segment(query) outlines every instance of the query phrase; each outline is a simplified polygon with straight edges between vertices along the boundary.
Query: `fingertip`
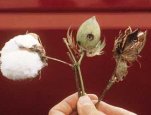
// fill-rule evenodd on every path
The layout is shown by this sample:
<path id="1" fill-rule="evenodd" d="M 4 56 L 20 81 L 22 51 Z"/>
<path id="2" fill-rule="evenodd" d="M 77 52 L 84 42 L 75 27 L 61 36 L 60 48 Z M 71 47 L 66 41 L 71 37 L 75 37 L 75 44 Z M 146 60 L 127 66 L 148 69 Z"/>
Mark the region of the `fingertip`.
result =
<path id="1" fill-rule="evenodd" d="M 89 103 L 91 104 L 91 101 L 90 97 L 88 95 L 84 95 L 84 96 L 79 97 L 79 99 L 78 103 L 82 105 L 86 104 L 90 104 Z"/>
<path id="2" fill-rule="evenodd" d="M 94 94 L 88 94 L 88 96 L 89 96 L 91 100 L 98 100 L 98 96 Z"/>

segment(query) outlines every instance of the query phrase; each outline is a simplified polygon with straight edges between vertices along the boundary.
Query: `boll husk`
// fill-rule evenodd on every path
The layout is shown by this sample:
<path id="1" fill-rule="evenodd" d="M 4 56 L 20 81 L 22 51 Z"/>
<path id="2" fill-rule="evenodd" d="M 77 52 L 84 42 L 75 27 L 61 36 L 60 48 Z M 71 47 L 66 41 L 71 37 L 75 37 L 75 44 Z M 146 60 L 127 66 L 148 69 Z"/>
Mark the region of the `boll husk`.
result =
<path id="1" fill-rule="evenodd" d="M 146 39 L 147 31 L 144 32 L 139 29 L 137 29 L 133 31 L 132 31 L 131 27 L 128 27 L 125 31 L 124 33 L 120 31 L 119 35 L 116 39 L 114 45 L 113 51 L 115 60 L 116 62 L 116 66 L 115 73 L 114 73 L 117 80 L 118 81 L 122 81 L 128 73 L 128 70 L 127 70 L 129 66 L 127 65 L 131 64 L 130 65 L 134 62 L 137 61 L 139 60 L 137 60 L 140 54 L 140 53 L 144 47 L 145 43 L 146 43 Z"/>
<path id="2" fill-rule="evenodd" d="M 14 80 L 21 80 L 31 78 L 35 78 L 43 67 L 47 65 L 45 61 L 43 61 L 41 56 L 41 52 L 43 52 L 45 53 L 41 43 L 39 42 L 38 37 L 40 37 L 36 34 L 32 33 L 28 33 L 24 35 L 18 35 L 11 39 L 7 42 L 5 44 L 1 51 L 1 59 L 0 57 L 1 65 L 1 71 L 3 75 L 4 76 L 9 79 Z M 38 50 L 38 48 L 40 49 L 42 50 Z"/>
<path id="3" fill-rule="evenodd" d="M 81 25 L 78 30 L 77 33 L 76 39 L 77 43 L 82 50 L 86 51 L 86 53 L 88 57 L 92 57 L 96 55 L 99 55 L 103 53 L 103 51 L 102 51 L 105 46 L 105 40 L 103 40 L 103 43 L 100 39 L 101 34 L 100 27 L 94 15 L 92 18 L 91 16 L 91 18 L 87 20 L 82 24 Z"/>

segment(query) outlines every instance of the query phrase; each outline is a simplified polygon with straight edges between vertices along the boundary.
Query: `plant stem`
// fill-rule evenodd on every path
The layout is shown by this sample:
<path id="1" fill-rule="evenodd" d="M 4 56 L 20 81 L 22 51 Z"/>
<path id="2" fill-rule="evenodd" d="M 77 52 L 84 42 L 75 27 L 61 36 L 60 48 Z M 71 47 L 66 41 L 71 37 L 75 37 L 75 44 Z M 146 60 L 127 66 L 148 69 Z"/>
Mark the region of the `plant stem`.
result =
<path id="1" fill-rule="evenodd" d="M 47 59 L 53 60 L 67 65 L 71 67 L 73 67 L 73 65 L 69 63 L 56 58 L 45 56 Z"/>
<path id="2" fill-rule="evenodd" d="M 77 61 L 70 47 L 69 46 L 67 41 L 66 38 L 63 38 L 65 45 L 66 43 L 67 48 L 69 51 L 69 56 L 71 60 L 72 61 L 74 66 L 73 65 L 74 69 L 75 75 L 76 86 L 78 91 L 78 95 L 81 96 L 85 95 L 85 90 L 83 80 L 80 66 L 83 58 L 84 56 L 84 52 L 82 53 L 78 62 Z"/>
<path id="3" fill-rule="evenodd" d="M 78 63 L 80 66 L 85 53 L 83 51 L 78 62 Z"/>
<path id="4" fill-rule="evenodd" d="M 63 38 L 63 40 L 66 45 L 67 49 L 68 49 L 72 59 L 73 59 L 74 63 L 76 63 L 77 62 L 74 55 L 73 55 L 72 51 L 69 46 L 67 41 L 66 38 Z"/>
<path id="5" fill-rule="evenodd" d="M 77 91 L 78 91 L 78 97 L 82 96 L 81 95 L 81 93 L 80 83 L 78 75 L 77 71 L 78 73 L 77 67 L 74 67 L 75 78 Z"/>
<path id="6" fill-rule="evenodd" d="M 84 96 L 85 95 L 85 91 L 83 79 L 80 66 L 78 63 L 77 67 L 79 78 L 80 85 L 81 91 L 81 92 L 80 96 Z"/>
<path id="7" fill-rule="evenodd" d="M 106 87 L 103 91 L 100 97 L 99 98 L 97 104 L 96 102 L 96 106 L 97 108 L 100 102 L 101 101 L 102 101 L 105 95 L 110 89 L 116 81 L 116 78 L 114 74 L 113 75 L 110 79 Z"/>

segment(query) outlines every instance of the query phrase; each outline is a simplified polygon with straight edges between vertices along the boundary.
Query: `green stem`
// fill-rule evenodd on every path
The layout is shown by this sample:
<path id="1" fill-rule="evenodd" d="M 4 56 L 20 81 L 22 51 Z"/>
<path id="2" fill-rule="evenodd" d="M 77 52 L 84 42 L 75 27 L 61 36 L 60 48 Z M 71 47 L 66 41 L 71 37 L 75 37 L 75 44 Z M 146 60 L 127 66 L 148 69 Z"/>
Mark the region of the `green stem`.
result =
<path id="1" fill-rule="evenodd" d="M 77 67 L 79 78 L 80 85 L 81 91 L 81 92 L 80 96 L 84 96 L 85 95 L 85 91 L 83 79 L 80 66 L 78 63 Z"/>
<path id="2" fill-rule="evenodd" d="M 75 73 L 76 86 L 78 91 L 78 95 L 81 96 L 85 95 L 85 90 L 83 80 L 80 66 L 83 58 L 84 56 L 84 52 L 82 53 L 78 62 L 77 61 L 70 47 L 69 46 L 67 41 L 66 38 L 63 38 L 64 43 L 66 44 L 67 48 L 69 51 L 69 57 L 71 58 L 71 62 L 72 60 L 74 67 L 73 65 Z"/>

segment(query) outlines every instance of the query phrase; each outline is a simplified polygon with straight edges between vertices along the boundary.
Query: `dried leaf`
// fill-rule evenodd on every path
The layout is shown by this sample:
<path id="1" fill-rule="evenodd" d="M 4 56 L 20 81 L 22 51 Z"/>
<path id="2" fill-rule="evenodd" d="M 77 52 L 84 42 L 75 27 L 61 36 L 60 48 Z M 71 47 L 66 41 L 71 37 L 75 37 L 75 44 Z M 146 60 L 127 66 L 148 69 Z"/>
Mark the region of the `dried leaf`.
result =
<path id="1" fill-rule="evenodd" d="M 64 39 L 67 39 L 68 44 L 71 49 L 73 50 L 76 55 L 80 55 L 79 49 L 77 45 L 73 36 L 72 35 L 73 31 L 70 32 L 70 28 L 72 27 L 69 27 L 67 33 L 67 38 Z"/>

